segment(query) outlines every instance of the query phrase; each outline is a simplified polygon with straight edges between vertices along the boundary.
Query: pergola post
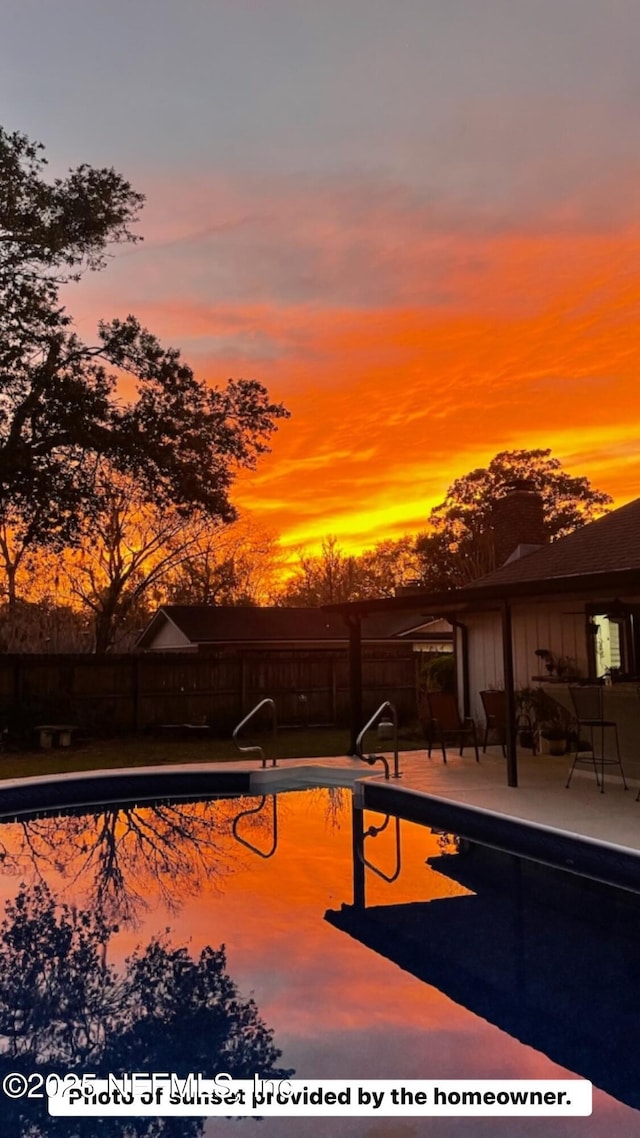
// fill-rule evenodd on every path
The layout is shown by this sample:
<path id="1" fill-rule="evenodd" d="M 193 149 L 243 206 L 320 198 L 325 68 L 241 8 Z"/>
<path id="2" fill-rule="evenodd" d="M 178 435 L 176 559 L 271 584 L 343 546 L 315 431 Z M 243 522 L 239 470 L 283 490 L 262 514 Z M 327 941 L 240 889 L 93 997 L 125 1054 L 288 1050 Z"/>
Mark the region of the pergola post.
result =
<path id="1" fill-rule="evenodd" d="M 362 661 L 361 617 L 353 614 L 346 617 L 349 630 L 349 672 L 350 694 L 350 741 L 348 754 L 352 756 L 356 754 L 356 744 L 357 738 L 363 726 Z"/>
<path id="2" fill-rule="evenodd" d="M 443 618 L 450 623 L 454 629 L 458 629 L 459 633 L 462 691 L 458 691 L 458 697 L 462 696 L 462 713 L 465 718 L 469 718 L 471 713 L 470 704 L 470 682 L 469 669 L 468 626 L 450 613 L 446 613 Z M 454 639 L 454 653 L 457 659 L 457 645 Z"/>
<path id="3" fill-rule="evenodd" d="M 363 859 L 364 845 L 364 811 L 361 806 L 357 805 L 355 793 L 352 797 L 352 851 L 353 873 L 353 907 L 364 910 L 366 906 L 365 887 L 365 867 Z"/>
<path id="4" fill-rule="evenodd" d="M 512 638 L 512 617 L 510 603 L 504 600 L 501 613 L 504 681 L 505 699 L 507 778 L 509 787 L 518 787 L 517 752 L 516 710 L 514 684 L 513 653 Z"/>

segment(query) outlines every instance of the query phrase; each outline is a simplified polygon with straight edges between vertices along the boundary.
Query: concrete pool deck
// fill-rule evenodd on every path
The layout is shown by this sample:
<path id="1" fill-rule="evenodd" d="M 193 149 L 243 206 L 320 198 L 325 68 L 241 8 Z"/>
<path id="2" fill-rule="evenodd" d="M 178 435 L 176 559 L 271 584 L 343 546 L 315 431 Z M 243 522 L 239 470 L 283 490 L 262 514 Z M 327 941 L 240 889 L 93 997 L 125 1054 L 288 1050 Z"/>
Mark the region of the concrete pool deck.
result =
<path id="1" fill-rule="evenodd" d="M 318 784 L 321 777 L 326 785 L 356 785 L 356 804 L 366 809 L 387 813 L 452 832 L 487 845 L 640 892 L 640 802 L 636 802 L 638 780 L 627 778 L 629 789 L 625 791 L 621 779 L 606 771 L 604 794 L 600 793 L 592 770 L 577 768 L 569 790 L 566 786 L 569 758 L 525 753 L 519 756 L 519 786 L 513 789 L 506 784 L 506 763 L 499 748 L 489 748 L 477 764 L 469 752 L 462 758 L 450 749 L 446 766 L 436 753 L 430 761 L 423 750 L 400 753 L 401 779 L 385 779 L 379 766 L 371 768 L 354 759 L 287 760 L 275 768 L 253 772 L 251 788 L 260 794 Z"/>
<path id="2" fill-rule="evenodd" d="M 513 818 L 555 828 L 561 831 L 625 847 L 640 854 L 640 802 L 635 802 L 639 782 L 628 778 L 629 789 L 625 791 L 621 780 L 605 772 L 605 794 L 600 793 L 592 771 L 581 769 L 575 772 L 569 790 L 565 786 L 569 765 L 567 757 L 524 754 L 518 758 L 519 786 L 514 789 L 506 785 L 506 766 L 499 749 L 494 748 L 481 757 L 481 762 L 449 752 L 446 766 L 434 755 L 432 760 L 425 759 L 424 751 L 401 756 L 402 779 L 395 783 L 408 791 L 426 794 L 491 811 Z"/>
<path id="3" fill-rule="evenodd" d="M 509 818 L 553 828 L 565 833 L 623 847 L 640 856 L 640 802 L 635 801 L 640 782 L 635 778 L 627 776 L 629 788 L 626 792 L 620 779 L 606 770 L 604 795 L 598 790 L 593 772 L 586 768 L 576 769 L 569 790 L 565 787 L 569 766 L 568 756 L 519 754 L 519 787 L 513 788 L 506 785 L 506 764 L 499 748 L 489 748 L 477 764 L 468 749 L 463 758 L 452 750 L 447 751 L 447 765 L 436 752 L 429 760 L 424 749 L 400 753 L 401 779 L 389 779 L 390 786 L 403 792 L 430 797 L 499 814 Z M 322 773 L 335 785 L 349 785 L 357 778 L 383 780 L 381 766 L 369 767 L 357 759 L 332 757 L 309 760 L 295 759 L 282 761 L 276 768 L 257 770 L 255 764 L 232 764 L 254 770 L 251 781 L 252 788 L 260 792 L 289 787 L 297 780 L 311 782 Z M 392 753 L 384 752 L 392 767 Z"/>

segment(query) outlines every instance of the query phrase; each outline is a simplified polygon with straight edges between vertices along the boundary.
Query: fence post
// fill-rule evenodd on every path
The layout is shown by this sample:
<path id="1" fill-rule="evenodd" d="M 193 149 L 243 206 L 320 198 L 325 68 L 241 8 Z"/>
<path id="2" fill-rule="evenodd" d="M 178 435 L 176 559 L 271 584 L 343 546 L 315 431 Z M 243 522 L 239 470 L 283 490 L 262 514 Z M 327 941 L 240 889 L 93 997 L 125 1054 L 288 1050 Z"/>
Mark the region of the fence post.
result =
<path id="1" fill-rule="evenodd" d="M 136 734 L 140 731 L 141 727 L 140 712 L 140 671 L 141 659 L 139 655 L 134 654 L 132 658 L 133 671 L 132 678 L 132 707 L 133 729 Z"/>
<path id="2" fill-rule="evenodd" d="M 22 692 L 22 678 L 21 661 L 19 656 L 14 657 L 13 676 L 13 689 L 14 703 L 18 705 Z"/>
<path id="3" fill-rule="evenodd" d="M 334 724 L 337 722 L 338 713 L 337 702 L 337 661 L 335 655 L 331 657 L 331 719 Z"/>

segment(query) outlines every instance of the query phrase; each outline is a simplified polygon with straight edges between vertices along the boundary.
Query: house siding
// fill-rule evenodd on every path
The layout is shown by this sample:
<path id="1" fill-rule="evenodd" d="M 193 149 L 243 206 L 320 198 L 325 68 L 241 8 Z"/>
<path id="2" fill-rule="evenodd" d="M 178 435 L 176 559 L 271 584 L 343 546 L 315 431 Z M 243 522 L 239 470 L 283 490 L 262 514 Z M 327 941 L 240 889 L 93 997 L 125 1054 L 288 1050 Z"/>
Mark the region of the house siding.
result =
<path id="1" fill-rule="evenodd" d="M 571 656 L 575 661 L 581 675 L 588 675 L 588 664 L 585 626 L 584 603 L 567 601 L 514 606 L 512 610 L 512 626 L 514 681 L 516 689 L 531 686 L 532 676 L 542 673 L 543 664 L 535 655 L 536 648 L 546 648 L 558 656 Z M 488 688 L 500 688 L 504 686 L 501 615 L 497 612 L 465 614 L 464 621 L 468 628 L 469 694 L 471 715 L 481 722 L 485 719 L 479 692 Z M 458 639 L 459 690 L 462 690 L 460 643 Z"/>
<path id="2" fill-rule="evenodd" d="M 503 684 L 503 671 L 501 625 L 499 613 L 487 613 L 467 614 L 462 618 L 468 630 L 468 665 L 470 715 L 481 723 L 484 717 L 479 692 L 487 688 L 501 688 Z M 458 679 L 460 692 L 462 689 L 462 679 L 460 673 Z M 459 670 L 461 666 L 461 652 L 459 652 Z"/>
<path id="3" fill-rule="evenodd" d="M 197 646 L 192 644 L 182 632 L 171 621 L 166 621 L 158 630 L 149 648 L 154 651 L 166 651 L 170 650 L 191 651 L 197 651 Z"/>
<path id="4" fill-rule="evenodd" d="M 543 662 L 535 655 L 536 649 L 546 648 L 558 656 L 570 657 L 575 662 L 578 673 L 587 677 L 589 669 L 585 624 L 584 603 L 568 600 L 562 603 L 542 604 L 514 609 L 514 674 L 516 687 L 520 688 L 531 685 L 533 675 L 545 674 Z"/>

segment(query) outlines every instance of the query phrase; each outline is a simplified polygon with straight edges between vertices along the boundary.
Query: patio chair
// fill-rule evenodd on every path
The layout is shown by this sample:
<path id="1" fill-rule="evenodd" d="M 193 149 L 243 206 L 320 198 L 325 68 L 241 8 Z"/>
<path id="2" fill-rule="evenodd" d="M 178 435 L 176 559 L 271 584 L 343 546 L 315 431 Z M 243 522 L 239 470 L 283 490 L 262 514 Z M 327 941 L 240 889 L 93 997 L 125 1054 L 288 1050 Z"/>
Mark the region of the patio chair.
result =
<path id="1" fill-rule="evenodd" d="M 454 739 L 459 747 L 459 752 L 462 757 L 466 745 L 470 744 L 474 747 L 476 761 L 479 762 L 479 756 L 475 722 L 470 718 L 462 719 L 459 713 L 456 695 L 444 692 L 426 692 L 425 696 L 427 715 L 425 730 L 428 756 L 430 759 L 434 741 L 441 746 L 444 764 L 446 764 L 446 739 Z"/>
<path id="2" fill-rule="evenodd" d="M 504 690 L 483 690 L 480 694 L 486 721 L 483 743 L 483 753 L 486 753 L 490 731 L 497 735 L 497 741 L 502 748 L 503 755 L 506 756 L 506 703 Z"/>
<path id="3" fill-rule="evenodd" d="M 604 688 L 600 685 L 584 685 L 570 686 L 569 691 L 577 723 L 577 737 L 575 754 L 565 787 L 569 788 L 576 765 L 582 763 L 588 763 L 593 766 L 596 783 L 604 794 L 604 766 L 619 766 L 625 791 L 628 789 L 621 760 L 617 724 L 615 720 L 605 718 L 603 711 Z M 605 756 L 605 739 L 607 730 L 613 730 L 617 757 L 612 758 Z M 581 737 L 584 731 L 589 733 L 590 758 L 584 757 L 585 743 Z M 600 741 L 599 756 L 596 752 L 595 732 L 600 731 Z"/>

